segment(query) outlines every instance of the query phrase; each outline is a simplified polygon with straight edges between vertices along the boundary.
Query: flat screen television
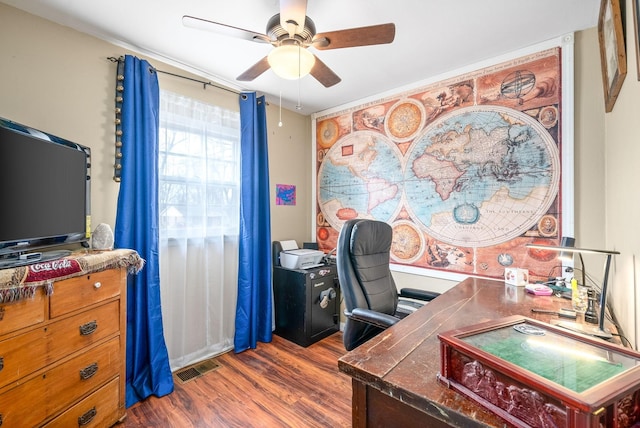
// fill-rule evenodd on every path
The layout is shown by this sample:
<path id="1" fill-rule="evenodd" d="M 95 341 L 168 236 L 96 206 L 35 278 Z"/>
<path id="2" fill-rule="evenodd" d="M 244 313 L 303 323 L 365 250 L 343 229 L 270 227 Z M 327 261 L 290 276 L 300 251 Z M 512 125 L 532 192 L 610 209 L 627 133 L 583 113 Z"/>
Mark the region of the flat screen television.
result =
<path id="1" fill-rule="evenodd" d="M 0 117 L 0 268 L 27 264 L 61 257 L 70 251 L 62 246 L 86 245 L 90 237 L 90 148 Z"/>

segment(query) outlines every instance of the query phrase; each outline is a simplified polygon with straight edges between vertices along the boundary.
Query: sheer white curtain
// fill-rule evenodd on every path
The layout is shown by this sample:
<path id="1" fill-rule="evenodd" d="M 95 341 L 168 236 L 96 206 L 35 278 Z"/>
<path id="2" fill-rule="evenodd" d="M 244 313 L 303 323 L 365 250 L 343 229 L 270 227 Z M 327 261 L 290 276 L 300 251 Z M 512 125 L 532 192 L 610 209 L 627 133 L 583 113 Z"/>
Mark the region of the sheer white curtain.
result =
<path id="1" fill-rule="evenodd" d="M 239 113 L 165 91 L 161 91 L 159 158 L 160 269 L 163 326 L 172 371 L 208 357 L 233 349 L 234 324 L 237 289 L 237 272 L 240 164 Z"/>

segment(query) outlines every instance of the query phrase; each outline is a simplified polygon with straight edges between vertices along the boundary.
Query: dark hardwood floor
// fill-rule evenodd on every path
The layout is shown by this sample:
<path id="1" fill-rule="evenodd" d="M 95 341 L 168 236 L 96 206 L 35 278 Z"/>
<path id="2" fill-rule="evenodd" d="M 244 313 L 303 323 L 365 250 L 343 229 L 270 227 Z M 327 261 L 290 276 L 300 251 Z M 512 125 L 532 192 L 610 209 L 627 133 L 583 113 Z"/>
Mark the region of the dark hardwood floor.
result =
<path id="1" fill-rule="evenodd" d="M 215 358 L 220 367 L 200 377 L 182 384 L 176 379 L 174 393 L 161 398 L 151 397 L 127 409 L 127 418 L 117 427 L 180 427 L 214 427 L 218 428 L 235 427 L 351 427 L 351 379 L 338 371 L 337 359 L 345 353 L 340 331 L 306 348 L 299 346 L 274 334 L 272 343 L 259 343 L 257 349 L 237 354 L 230 352 Z"/>

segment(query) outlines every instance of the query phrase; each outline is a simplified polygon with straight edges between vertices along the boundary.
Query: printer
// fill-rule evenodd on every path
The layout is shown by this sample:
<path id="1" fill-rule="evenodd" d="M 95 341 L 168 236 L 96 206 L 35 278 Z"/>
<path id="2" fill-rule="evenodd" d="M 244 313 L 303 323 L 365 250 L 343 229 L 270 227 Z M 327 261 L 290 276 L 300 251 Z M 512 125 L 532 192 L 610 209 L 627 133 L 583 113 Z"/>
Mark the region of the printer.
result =
<path id="1" fill-rule="evenodd" d="M 290 240 L 286 241 L 279 241 L 280 250 L 278 255 L 280 264 L 283 267 L 289 269 L 307 269 L 317 267 L 323 265 L 323 258 L 325 255 L 323 251 L 303 248 L 303 249 L 298 248 L 298 246 L 295 240 Z"/>

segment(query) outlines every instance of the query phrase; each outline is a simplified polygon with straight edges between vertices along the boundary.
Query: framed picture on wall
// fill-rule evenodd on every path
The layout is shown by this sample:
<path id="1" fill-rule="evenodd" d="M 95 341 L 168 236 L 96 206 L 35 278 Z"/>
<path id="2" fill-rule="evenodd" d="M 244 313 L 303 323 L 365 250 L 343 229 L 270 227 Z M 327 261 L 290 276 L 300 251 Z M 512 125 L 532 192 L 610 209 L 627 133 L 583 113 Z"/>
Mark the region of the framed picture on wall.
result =
<path id="1" fill-rule="evenodd" d="M 638 80 L 640 81 L 640 29 L 638 26 L 639 20 L 638 14 L 640 11 L 640 0 L 633 0 L 633 13 L 634 31 L 634 35 L 636 51 L 637 75 Z"/>
<path id="2" fill-rule="evenodd" d="M 620 0 L 602 0 L 598 22 L 598 31 L 600 50 L 603 82 L 605 103 L 605 111 L 608 112 L 612 111 L 627 72 L 625 46 L 620 4 Z M 633 0 L 634 4 L 638 0 Z"/>

